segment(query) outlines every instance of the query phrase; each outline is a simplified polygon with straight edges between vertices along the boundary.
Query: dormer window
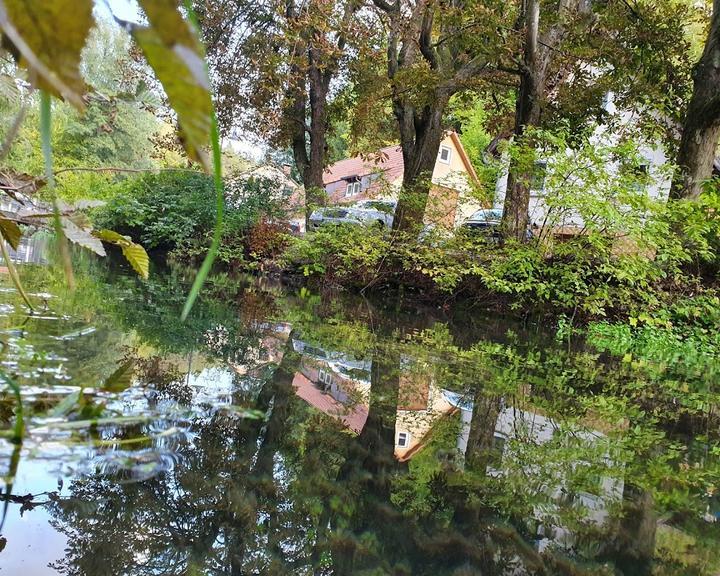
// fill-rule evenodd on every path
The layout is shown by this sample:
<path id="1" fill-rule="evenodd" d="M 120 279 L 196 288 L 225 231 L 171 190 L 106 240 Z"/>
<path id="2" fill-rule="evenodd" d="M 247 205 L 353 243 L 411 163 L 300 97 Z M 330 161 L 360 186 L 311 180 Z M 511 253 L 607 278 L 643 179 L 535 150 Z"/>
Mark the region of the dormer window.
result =
<path id="1" fill-rule="evenodd" d="M 451 160 L 451 148 L 447 146 L 441 146 L 439 153 L 439 161 L 443 163 L 449 164 Z"/>
<path id="2" fill-rule="evenodd" d="M 360 193 L 362 188 L 362 184 L 360 180 L 347 182 L 347 185 L 345 195 L 347 197 L 356 195 Z"/>

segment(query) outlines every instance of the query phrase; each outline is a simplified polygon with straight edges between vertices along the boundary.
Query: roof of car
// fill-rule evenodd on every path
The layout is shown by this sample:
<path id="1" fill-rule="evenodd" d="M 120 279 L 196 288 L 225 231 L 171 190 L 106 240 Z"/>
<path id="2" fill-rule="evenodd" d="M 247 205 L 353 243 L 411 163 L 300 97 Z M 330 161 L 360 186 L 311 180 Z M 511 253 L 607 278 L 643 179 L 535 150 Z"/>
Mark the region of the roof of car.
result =
<path id="1" fill-rule="evenodd" d="M 484 221 L 497 220 L 501 220 L 503 211 L 500 209 L 482 209 L 473 213 L 468 220 L 480 220 Z"/>

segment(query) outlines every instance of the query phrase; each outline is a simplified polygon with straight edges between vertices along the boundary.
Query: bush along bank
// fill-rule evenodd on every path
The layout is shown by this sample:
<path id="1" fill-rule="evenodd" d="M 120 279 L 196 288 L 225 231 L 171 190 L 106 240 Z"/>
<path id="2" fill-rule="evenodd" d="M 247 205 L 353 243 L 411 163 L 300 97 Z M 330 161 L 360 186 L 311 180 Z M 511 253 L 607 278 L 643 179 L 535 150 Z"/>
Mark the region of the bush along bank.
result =
<path id="1" fill-rule="evenodd" d="M 202 173 L 189 171 L 170 171 L 157 173 L 150 173 L 116 184 L 110 201 L 92 216 L 96 226 L 111 228 L 138 239 L 146 249 L 166 253 L 174 260 L 193 262 L 200 260 L 208 250 L 216 223 L 215 194 L 211 178 Z M 270 178 L 230 179 L 225 184 L 227 197 L 242 200 L 226 202 L 221 244 L 218 256 L 218 262 L 242 269 L 253 269 L 260 261 L 277 256 L 287 244 L 289 228 L 286 223 L 286 200 L 278 190 L 278 184 Z"/>
<path id="2" fill-rule="evenodd" d="M 575 324 L 604 318 L 623 319 L 652 316 L 678 299 L 713 293 L 719 268 L 718 251 L 720 244 L 720 193 L 711 189 L 698 201 L 645 202 L 635 216 L 609 203 L 595 211 L 599 216 L 586 220 L 585 228 L 573 236 L 559 241 L 548 229 L 540 230 L 529 243 L 494 243 L 485 236 L 469 233 L 462 229 L 452 233 L 433 232 L 413 238 L 385 230 L 354 226 L 329 226 L 291 241 L 281 258 L 281 264 L 289 273 L 301 276 L 311 285 L 341 287 L 356 290 L 401 289 L 423 299 L 438 302 L 468 301 L 487 306 L 497 306 L 523 313 L 566 315 Z"/>

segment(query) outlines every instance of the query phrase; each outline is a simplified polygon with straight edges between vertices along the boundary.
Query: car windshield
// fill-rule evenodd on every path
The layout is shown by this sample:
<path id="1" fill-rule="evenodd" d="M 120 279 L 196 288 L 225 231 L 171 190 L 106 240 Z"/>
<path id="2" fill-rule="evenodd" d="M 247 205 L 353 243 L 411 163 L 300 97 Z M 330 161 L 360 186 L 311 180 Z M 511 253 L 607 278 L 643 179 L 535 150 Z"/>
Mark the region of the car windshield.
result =
<path id="1" fill-rule="evenodd" d="M 502 219 L 502 210 L 496 209 L 484 209 L 476 211 L 471 217 L 470 220 L 483 221 L 487 222 L 490 221 L 498 221 Z"/>

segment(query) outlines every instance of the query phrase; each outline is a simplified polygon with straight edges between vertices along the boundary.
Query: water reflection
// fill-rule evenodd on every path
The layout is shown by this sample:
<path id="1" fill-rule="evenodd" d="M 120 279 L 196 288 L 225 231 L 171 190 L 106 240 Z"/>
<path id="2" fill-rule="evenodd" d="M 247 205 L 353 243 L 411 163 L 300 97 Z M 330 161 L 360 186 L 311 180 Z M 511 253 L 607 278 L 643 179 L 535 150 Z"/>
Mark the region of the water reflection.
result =
<path id="1" fill-rule="evenodd" d="M 131 276 L 113 276 L 103 265 L 79 263 L 80 294 L 65 295 L 51 275 L 25 269 L 25 279 L 34 290 L 55 294 L 40 315 L 29 318 L 12 292 L 4 292 L 2 364 L 21 384 L 28 431 L 21 448 L 1 440 L 7 509 L 0 566 L 31 573 L 79 575 L 240 574 L 717 574 L 718 529 L 712 521 L 713 492 L 718 480 L 714 372 L 689 366 L 684 381 L 695 393 L 692 402 L 672 392 L 680 367 L 671 375 L 652 364 L 632 365 L 585 348 L 558 346 L 543 331 L 529 330 L 503 319 L 441 317 L 431 310 L 390 310 L 360 299 L 298 295 L 271 284 L 216 277 L 190 323 L 177 322 L 184 295 L 182 269 L 157 274 L 146 284 Z M 0 404 L 3 427 L 10 429 L 16 408 L 8 391 Z M 51 543 L 52 556 L 27 554 L 27 544 L 41 537 Z"/>

